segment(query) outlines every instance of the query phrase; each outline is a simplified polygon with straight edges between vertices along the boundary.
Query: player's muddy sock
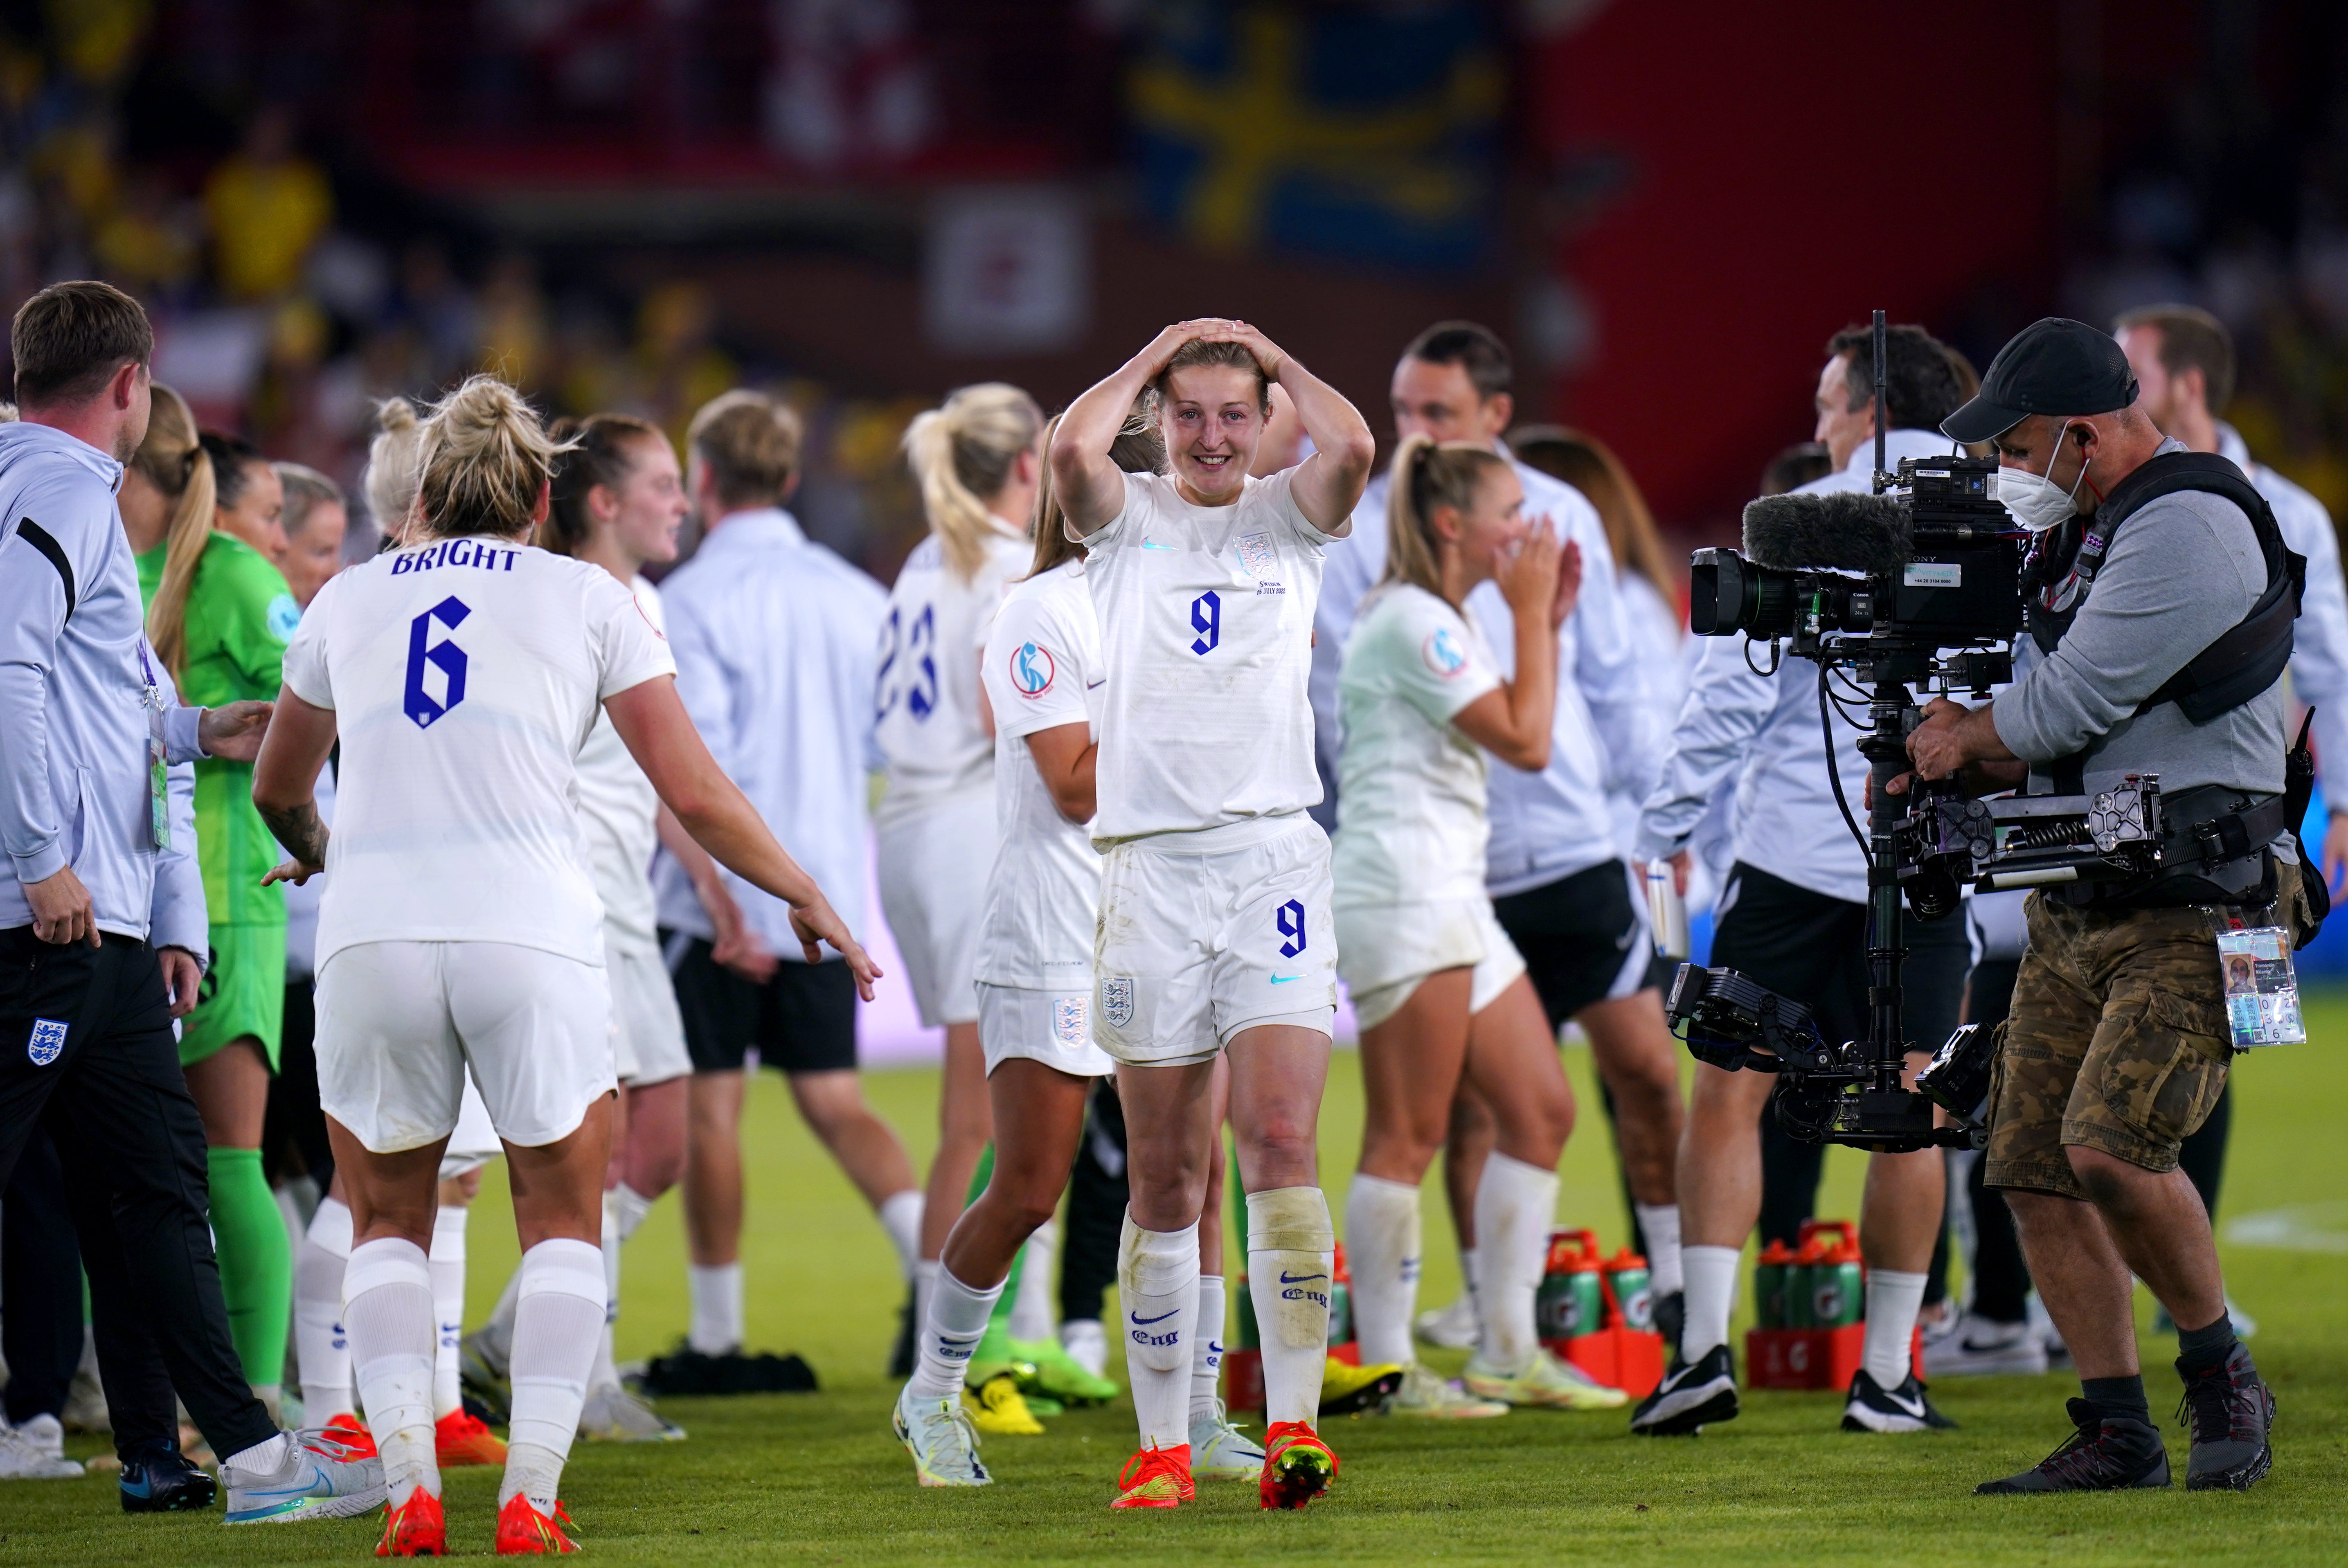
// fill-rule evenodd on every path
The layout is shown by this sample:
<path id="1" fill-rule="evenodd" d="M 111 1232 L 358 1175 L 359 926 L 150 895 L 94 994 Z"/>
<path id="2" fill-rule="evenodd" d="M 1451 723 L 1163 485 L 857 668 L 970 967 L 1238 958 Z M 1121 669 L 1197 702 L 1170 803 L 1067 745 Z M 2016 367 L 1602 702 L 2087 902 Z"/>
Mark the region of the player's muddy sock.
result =
<path id="1" fill-rule="evenodd" d="M 436 1458 L 432 1392 L 433 1353 L 436 1338 L 429 1266 L 424 1251 L 403 1238 L 384 1238 L 354 1248 L 345 1273 L 345 1315 L 357 1387 L 371 1435 L 383 1462 L 391 1506 L 399 1508 L 418 1487 L 438 1496 L 440 1485 Z"/>
<path id="2" fill-rule="evenodd" d="M 1418 1187 L 1359 1172 L 1353 1177 L 1345 1202 L 1345 1225 L 1354 1318 L 1363 1364 L 1411 1365 L 1416 1360 L 1412 1334 L 1421 1259 L 1421 1226 Z"/>
<path id="3" fill-rule="evenodd" d="M 1318 1187 L 1300 1186 L 1250 1193 L 1247 1197 L 1249 1283 L 1259 1326 L 1268 1423 L 1316 1421 L 1325 1366 L 1335 1239 L 1324 1195 Z"/>
<path id="4" fill-rule="evenodd" d="M 600 1246 L 572 1239 L 540 1242 L 522 1255 L 513 1346 L 508 1467 L 499 1495 L 499 1507 L 520 1491 L 541 1512 L 551 1512 L 562 1466 L 577 1430 L 605 1307 L 603 1270 Z"/>
<path id="5" fill-rule="evenodd" d="M 1196 1222 L 1178 1232 L 1152 1232 L 1139 1228 L 1128 1212 L 1121 1233 L 1118 1279 L 1130 1386 L 1136 1408 L 1140 1447 L 1170 1449 L 1189 1443 L 1189 1396 L 1192 1353 L 1192 1326 L 1198 1301 L 1200 1274 Z"/>
<path id="6" fill-rule="evenodd" d="M 1535 1320 L 1535 1303 L 1545 1262 L 1549 1232 L 1555 1214 L 1558 1175 L 1495 1150 L 1488 1159 L 1476 1191 L 1475 1213 L 1483 1276 L 1478 1294 L 1480 1352 L 1485 1365 L 1512 1374 L 1530 1363 L 1540 1347 Z"/>

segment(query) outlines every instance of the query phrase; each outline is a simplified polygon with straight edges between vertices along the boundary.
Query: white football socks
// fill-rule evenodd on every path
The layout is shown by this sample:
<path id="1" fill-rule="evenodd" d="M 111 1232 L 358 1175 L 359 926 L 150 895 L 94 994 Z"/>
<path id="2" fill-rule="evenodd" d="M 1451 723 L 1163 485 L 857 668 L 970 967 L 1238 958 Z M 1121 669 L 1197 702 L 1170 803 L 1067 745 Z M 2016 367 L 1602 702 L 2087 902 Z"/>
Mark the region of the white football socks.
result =
<path id="1" fill-rule="evenodd" d="M 1345 1224 L 1354 1320 L 1362 1364 L 1410 1366 L 1416 1361 L 1413 1331 L 1422 1248 L 1418 1187 L 1357 1171 L 1345 1198 Z"/>
<path id="2" fill-rule="evenodd" d="M 1684 1283 L 1680 1242 L 1680 1214 L 1676 1202 L 1663 1204 L 1633 1203 L 1638 1223 L 1646 1242 L 1652 1291 L 1657 1299 L 1683 1290 Z"/>
<path id="3" fill-rule="evenodd" d="M 1686 1312 L 1680 1349 L 1684 1360 L 1692 1364 L 1717 1346 L 1725 1345 L 1735 1298 L 1740 1248 L 1685 1244 L 1682 1249 Z"/>
<path id="4" fill-rule="evenodd" d="M 554 1238 L 531 1246 L 521 1257 L 511 1366 L 511 1400 L 507 1468 L 498 1501 L 500 1508 L 516 1494 L 524 1494 L 541 1513 L 551 1513 L 562 1467 L 577 1429 L 606 1303 L 602 1248 L 583 1241 Z"/>
<path id="5" fill-rule="evenodd" d="M 407 1239 L 384 1238 L 354 1247 L 345 1271 L 344 1312 L 357 1387 L 383 1467 L 392 1508 L 401 1507 L 419 1487 L 436 1496 L 440 1494 L 432 1408 L 432 1374 L 436 1338 L 430 1272 L 426 1253 Z"/>
<path id="6" fill-rule="evenodd" d="M 1863 1364 L 1869 1376 L 1887 1392 L 1897 1388 L 1910 1376 L 1913 1335 L 1928 1279 L 1927 1274 L 1870 1268 L 1867 1273 Z"/>
<path id="7" fill-rule="evenodd" d="M 1014 1295 L 1007 1326 L 1010 1339 L 1021 1342 L 1050 1341 L 1055 1334 L 1056 1315 L 1053 1296 L 1053 1265 L 1056 1251 L 1056 1224 L 1048 1219 L 1032 1233 L 1025 1244 L 1019 1287 Z"/>
<path id="8" fill-rule="evenodd" d="M 320 1202 L 295 1257 L 294 1309 L 296 1363 L 303 1388 L 305 1419 L 321 1428 L 337 1415 L 356 1413 L 349 1346 L 343 1322 L 345 1271 L 354 1238 L 353 1220 L 348 1206 L 330 1196 Z"/>
<path id="9" fill-rule="evenodd" d="M 738 1262 L 713 1266 L 688 1264 L 688 1280 L 692 1313 L 687 1342 L 692 1350 L 713 1357 L 741 1349 L 745 1337 L 742 1264 Z"/>
<path id="10" fill-rule="evenodd" d="M 898 1252 L 901 1273 L 909 1279 L 912 1278 L 916 1263 L 926 1261 L 920 1258 L 920 1237 L 925 1206 L 924 1193 L 919 1189 L 910 1188 L 890 1195 L 878 1205 L 877 1215 Z"/>
<path id="11" fill-rule="evenodd" d="M 1189 1443 L 1188 1412 L 1193 1326 L 1199 1295 L 1200 1276 L 1196 1222 L 1179 1232 L 1161 1233 L 1139 1229 L 1128 1212 L 1122 1227 L 1118 1278 L 1129 1380 L 1137 1413 L 1140 1449 L 1172 1449 Z"/>
<path id="12" fill-rule="evenodd" d="M 590 1379 L 590 1389 L 618 1387 L 619 1379 L 614 1360 L 613 1336 L 620 1299 L 619 1289 L 621 1250 L 649 1212 L 654 1202 L 623 1182 L 606 1191 L 603 1197 L 601 1240 L 606 1283 L 606 1315 Z"/>
<path id="13" fill-rule="evenodd" d="M 940 1264 L 929 1293 L 929 1305 L 916 1337 L 916 1364 L 908 1388 L 920 1400 L 953 1398 L 963 1386 L 972 1355 L 983 1336 L 1004 1288 L 1003 1281 L 984 1289 L 967 1286 Z"/>
<path id="14" fill-rule="evenodd" d="M 1189 1418 L 1191 1424 L 1212 1418 L 1219 1388 L 1227 1317 L 1227 1285 L 1224 1276 L 1201 1274 L 1199 1281 L 1198 1300 L 1192 1332 Z"/>
<path id="15" fill-rule="evenodd" d="M 1487 1366 L 1508 1375 L 1521 1371 L 1540 1350 L 1534 1311 L 1555 1210 L 1559 1180 L 1555 1171 L 1536 1167 L 1496 1150 L 1487 1160 L 1476 1193 L 1475 1212 L 1482 1278 L 1478 1294 L 1480 1356 Z"/>
<path id="16" fill-rule="evenodd" d="M 433 1387 L 435 1419 L 461 1409 L 460 1360 L 467 1270 L 467 1225 L 470 1208 L 444 1204 L 438 1209 L 427 1265 L 431 1275 L 437 1332 Z"/>
<path id="17" fill-rule="evenodd" d="M 1259 1326 L 1268 1423 L 1316 1421 L 1325 1367 L 1334 1265 L 1334 1235 L 1324 1195 L 1318 1187 L 1300 1186 L 1248 1193 L 1248 1268 L 1251 1298 Z"/>

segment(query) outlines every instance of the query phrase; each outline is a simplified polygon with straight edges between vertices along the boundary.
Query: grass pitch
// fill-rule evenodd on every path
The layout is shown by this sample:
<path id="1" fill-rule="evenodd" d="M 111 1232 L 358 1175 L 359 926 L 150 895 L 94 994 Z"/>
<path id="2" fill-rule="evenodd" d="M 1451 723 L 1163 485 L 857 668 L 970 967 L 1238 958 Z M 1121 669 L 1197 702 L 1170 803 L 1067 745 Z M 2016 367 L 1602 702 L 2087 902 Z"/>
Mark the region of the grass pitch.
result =
<path id="1" fill-rule="evenodd" d="M 891 1249 L 860 1202 L 798 1124 L 770 1074 L 752 1093 L 746 1129 L 752 1227 L 747 1248 L 751 1345 L 805 1353 L 825 1383 L 817 1396 L 668 1401 L 663 1408 L 692 1432 L 686 1444 L 623 1448 L 580 1444 L 563 1488 L 594 1561 L 671 1563 L 1194 1563 L 1280 1551 L 1336 1564 L 1411 1561 L 2059 1563 L 2343 1563 L 2348 1465 L 2348 1147 L 2338 1108 L 2348 1099 L 2348 992 L 2311 1006 L 2312 1045 L 2258 1052 L 2237 1062 L 2236 1131 L 2221 1208 L 2222 1251 L 2232 1294 L 2260 1323 L 2252 1348 L 2281 1398 L 2275 1470 L 2250 1495 L 2159 1493 L 1993 1500 L 1968 1496 L 1972 1483 L 2033 1463 L 2064 1436 L 2068 1377 L 1945 1380 L 1934 1393 L 1962 1430 L 1910 1439 L 1840 1435 L 1838 1395 L 1748 1395 L 1744 1417 L 1693 1440 L 1634 1440 L 1620 1417 L 1522 1412 L 1493 1422 L 1406 1425 L 1363 1418 L 1331 1424 L 1344 1467 L 1333 1495 L 1303 1515 L 1262 1515 L 1249 1486 L 1203 1488 L 1198 1506 L 1136 1516 L 1107 1511 L 1112 1480 L 1134 1440 L 1129 1405 L 1069 1414 L 1040 1439 L 992 1439 L 984 1450 L 998 1482 L 982 1492 L 922 1491 L 886 1425 L 895 1389 L 880 1374 L 901 1294 Z M 227 1531 L 218 1513 L 133 1521 L 118 1514 L 110 1477 L 75 1482 L 0 1482 L 0 1564 L 349 1563 L 370 1559 L 380 1519 Z M 680 1213 L 666 1197 L 628 1251 L 619 1334 L 623 1359 L 665 1349 L 685 1320 Z M 1565 1160 L 1560 1219 L 1598 1228 L 1611 1248 L 1627 1230 L 1584 1051 L 1568 1052 L 1586 1115 Z M 473 1316 L 486 1314 L 515 1257 L 502 1183 L 491 1178 L 471 1232 Z M 1338 1055 L 1323 1119 L 1323 1184 L 1341 1195 L 1357 1149 L 1359 1080 L 1351 1054 Z M 932 1139 L 935 1075 L 896 1071 L 869 1078 L 871 1099 L 920 1151 Z M 489 1552 L 496 1473 L 465 1470 L 448 1480 L 452 1547 L 462 1555 Z M 2149 1336 L 2150 1302 L 2139 1300 L 2148 1389 L 2181 1483 L 2185 1440 L 2172 1416 L 2174 1343 Z M 1427 1305 L 1449 1300 L 1458 1283 L 1438 1181 L 1427 1188 Z M 1820 1212 L 1855 1214 L 1861 1157 L 1831 1151 Z"/>

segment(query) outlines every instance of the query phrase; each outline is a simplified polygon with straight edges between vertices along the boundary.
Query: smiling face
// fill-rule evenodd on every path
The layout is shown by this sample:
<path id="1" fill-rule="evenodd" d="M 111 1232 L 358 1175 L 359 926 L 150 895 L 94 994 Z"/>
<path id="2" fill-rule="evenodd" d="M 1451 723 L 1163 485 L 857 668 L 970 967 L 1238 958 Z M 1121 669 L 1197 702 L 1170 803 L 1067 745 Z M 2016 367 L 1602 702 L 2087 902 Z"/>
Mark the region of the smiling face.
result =
<path id="1" fill-rule="evenodd" d="M 1500 562 L 1519 547 L 1530 526 L 1522 514 L 1523 492 L 1521 482 L 1510 465 L 1491 464 L 1477 485 L 1473 506 L 1464 513 L 1447 507 L 1439 510 L 1433 521 L 1437 532 L 1457 541 L 1470 587 L 1497 574 Z"/>
<path id="2" fill-rule="evenodd" d="M 1196 365 L 1175 369 L 1168 376 L 1159 415 L 1160 430 L 1179 488 L 1193 504 L 1221 505 L 1236 500 L 1244 484 L 1267 420 L 1261 402 L 1262 379 L 1251 371 L 1232 366 Z"/>
<path id="3" fill-rule="evenodd" d="M 598 503 L 594 509 L 599 527 L 608 527 L 623 553 L 637 563 L 674 562 L 678 554 L 678 535 L 689 508 L 680 469 L 674 450 L 665 439 L 638 438 L 626 448 L 630 462 L 626 475 L 615 487 L 596 486 Z M 606 521 L 603 498 L 607 498 L 610 510 Z"/>

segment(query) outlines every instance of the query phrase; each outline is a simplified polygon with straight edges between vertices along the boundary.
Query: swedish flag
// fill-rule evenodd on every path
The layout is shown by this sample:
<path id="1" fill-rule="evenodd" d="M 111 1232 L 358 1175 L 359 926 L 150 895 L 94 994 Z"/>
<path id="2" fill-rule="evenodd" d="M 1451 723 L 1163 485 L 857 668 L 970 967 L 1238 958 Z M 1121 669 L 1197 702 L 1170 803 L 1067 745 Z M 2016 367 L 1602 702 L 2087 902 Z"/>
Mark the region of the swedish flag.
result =
<path id="1" fill-rule="evenodd" d="M 1211 251 L 1273 250 L 1419 267 L 1456 267 L 1479 261 L 1493 240 L 1507 75 L 1483 8 L 1471 4 L 1432 4 L 1393 10 L 1282 4 L 1232 5 L 1199 2 L 1158 8 L 1128 80 L 1147 209 Z"/>

